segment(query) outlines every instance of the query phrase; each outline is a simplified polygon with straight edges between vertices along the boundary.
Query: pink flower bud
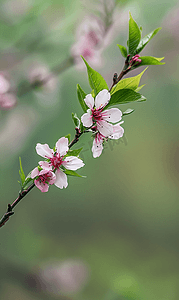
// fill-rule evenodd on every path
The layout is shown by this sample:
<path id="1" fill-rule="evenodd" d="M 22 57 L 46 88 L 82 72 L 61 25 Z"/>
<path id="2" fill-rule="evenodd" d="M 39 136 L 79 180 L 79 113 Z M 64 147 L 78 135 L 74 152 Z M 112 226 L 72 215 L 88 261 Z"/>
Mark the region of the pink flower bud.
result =
<path id="1" fill-rule="evenodd" d="M 134 55 L 130 61 L 130 64 L 133 65 L 136 63 L 141 63 L 142 60 L 139 58 L 141 56 L 137 54 L 135 56 Z"/>

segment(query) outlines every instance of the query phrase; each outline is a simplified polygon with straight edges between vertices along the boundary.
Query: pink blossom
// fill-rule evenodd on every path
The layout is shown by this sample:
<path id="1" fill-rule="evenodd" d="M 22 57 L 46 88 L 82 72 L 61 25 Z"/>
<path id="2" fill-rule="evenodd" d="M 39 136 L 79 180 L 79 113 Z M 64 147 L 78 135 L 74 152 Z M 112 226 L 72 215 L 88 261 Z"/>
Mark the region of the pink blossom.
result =
<path id="1" fill-rule="evenodd" d="M 39 164 L 44 170 L 51 170 L 55 171 L 56 179 L 54 184 L 58 187 L 62 189 L 64 187 L 65 189 L 68 185 L 67 179 L 67 175 L 64 172 L 64 168 L 68 170 L 74 170 L 74 171 L 84 166 L 84 164 L 82 160 L 75 156 L 70 156 L 64 157 L 67 153 L 69 149 L 68 144 L 68 139 L 64 137 L 63 137 L 58 140 L 56 144 L 55 151 L 54 150 L 49 148 L 48 144 L 42 144 L 38 143 L 36 146 L 36 150 L 39 155 L 49 160 L 47 161 L 40 161 Z"/>
<path id="2" fill-rule="evenodd" d="M 34 182 L 37 187 L 38 188 L 42 191 L 40 192 L 47 192 L 49 188 L 49 184 L 50 185 L 54 184 L 56 180 L 56 175 L 50 170 L 48 170 L 42 169 L 40 172 L 37 166 L 36 168 L 32 170 L 31 174 L 31 178 L 33 179 L 35 178 Z"/>
<path id="3" fill-rule="evenodd" d="M 92 149 L 93 157 L 95 158 L 100 156 L 102 152 L 103 148 L 103 144 L 105 140 L 107 140 L 108 139 L 99 132 L 96 132 L 94 136 L 93 144 Z M 124 133 L 124 129 L 119 125 L 123 123 L 123 121 L 121 121 L 121 122 L 115 125 L 113 125 L 113 134 L 109 135 L 108 138 L 113 139 L 118 139 L 122 137 Z"/>
<path id="4" fill-rule="evenodd" d="M 100 91 L 95 98 L 95 101 L 91 94 L 87 95 L 84 100 L 86 104 L 89 108 L 86 113 L 82 115 L 81 120 L 84 126 L 88 128 L 95 124 L 97 129 L 102 136 L 107 137 L 112 136 L 114 133 L 114 125 L 110 124 L 112 123 L 116 123 L 120 121 L 122 116 L 122 112 L 117 108 L 113 108 L 104 110 L 105 106 L 109 103 L 110 97 L 110 93 L 105 89 L 101 91 Z"/>

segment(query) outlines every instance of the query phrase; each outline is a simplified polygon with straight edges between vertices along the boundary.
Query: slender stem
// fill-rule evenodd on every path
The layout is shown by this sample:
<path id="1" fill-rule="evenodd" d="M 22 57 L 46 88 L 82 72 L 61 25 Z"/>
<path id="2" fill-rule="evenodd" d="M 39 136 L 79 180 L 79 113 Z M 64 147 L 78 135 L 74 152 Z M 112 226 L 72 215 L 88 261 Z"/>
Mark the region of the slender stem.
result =
<path id="1" fill-rule="evenodd" d="M 117 78 L 117 73 L 114 73 L 113 79 L 113 83 L 110 89 L 109 88 L 109 93 L 115 84 L 116 85 L 120 80 L 121 80 L 123 76 L 127 74 L 131 69 L 131 67 L 129 63 L 129 61 L 130 55 L 128 55 L 126 59 L 125 64 L 122 71 L 121 72 Z"/>
<path id="2" fill-rule="evenodd" d="M 115 81 L 113 76 L 113 83 L 110 89 L 109 88 L 109 93 L 111 91 L 112 87 L 118 83 L 122 78 L 123 76 L 127 74 L 130 70 L 131 69 L 125 69 L 127 70 L 122 70 L 120 74 L 119 75 Z M 115 72 L 114 76 L 116 74 Z"/>
<path id="3" fill-rule="evenodd" d="M 70 148 L 76 143 L 79 141 L 79 137 L 85 132 L 83 130 L 82 132 L 77 128 L 75 128 L 76 132 L 74 139 L 73 139 L 69 145 L 69 149 Z"/>

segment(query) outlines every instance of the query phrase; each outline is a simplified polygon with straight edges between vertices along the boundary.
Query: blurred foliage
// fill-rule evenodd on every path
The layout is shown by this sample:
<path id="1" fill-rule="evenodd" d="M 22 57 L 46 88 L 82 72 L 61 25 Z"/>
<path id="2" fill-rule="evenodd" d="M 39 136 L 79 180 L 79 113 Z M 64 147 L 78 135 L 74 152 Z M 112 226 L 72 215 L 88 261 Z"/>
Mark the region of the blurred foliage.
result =
<path id="1" fill-rule="evenodd" d="M 140 81 L 147 83 L 142 91 L 148 100 L 144 103 L 135 103 L 129 106 L 136 112 L 124 118 L 125 137 L 119 141 L 111 141 L 106 145 L 103 156 L 93 160 L 91 152 L 92 142 L 87 135 L 82 137 L 77 147 L 85 147 L 80 155 L 86 163 L 82 173 L 88 178 L 69 178 L 69 187 L 65 190 L 60 190 L 54 186 L 50 187 L 49 191 L 46 195 L 35 189 L 17 206 L 13 217 L 1 230 L 0 266 L 0 299 L 17 300 L 41 299 L 108 300 L 176 300 L 179 293 L 178 284 L 179 277 L 178 258 L 179 244 L 177 239 L 179 230 L 178 217 L 179 206 L 178 201 L 179 158 L 178 95 L 178 66 L 177 52 L 179 41 L 178 29 L 173 30 L 170 16 L 176 9 L 177 1 L 130 1 L 119 1 L 119 11 L 123 13 L 124 24 L 102 54 L 103 64 L 97 69 L 104 77 L 110 87 L 114 72 L 119 72 L 124 64 L 116 44 L 126 44 L 128 29 L 128 14 L 129 10 L 139 26 L 143 25 L 143 36 L 158 26 L 164 27 L 144 50 L 144 55 L 155 55 L 159 57 L 166 57 L 164 66 L 150 66 Z M 36 142 L 47 143 L 52 147 L 59 138 L 69 133 L 74 134 L 74 126 L 71 116 L 72 111 L 80 117 L 83 112 L 77 100 L 76 89 L 77 82 L 88 94 L 89 90 L 86 70 L 79 71 L 73 65 L 57 77 L 56 88 L 49 90 L 42 89 L 28 90 L 27 93 L 18 94 L 18 104 L 13 110 L 0 112 L 1 197 L 0 210 L 3 214 L 7 205 L 17 197 L 19 188 L 19 155 L 26 175 L 40 160 L 35 151 Z M 75 31 L 81 19 L 88 14 L 88 2 L 77 0 L 72 1 L 50 0 L 5 0 L 0 2 L 0 54 L 0 72 L 7 73 L 13 86 L 19 90 L 26 83 L 28 88 L 28 70 L 33 65 L 44 65 L 50 70 L 62 63 L 70 55 L 70 48 L 75 40 Z M 39 271 L 46 262 L 65 261 L 69 259 L 81 259 L 89 268 L 89 280 L 79 292 L 67 295 L 51 295 L 40 282 Z M 136 76 L 142 69 L 133 71 L 128 76 Z M 130 107 L 126 105 L 120 108 L 124 111 Z"/>

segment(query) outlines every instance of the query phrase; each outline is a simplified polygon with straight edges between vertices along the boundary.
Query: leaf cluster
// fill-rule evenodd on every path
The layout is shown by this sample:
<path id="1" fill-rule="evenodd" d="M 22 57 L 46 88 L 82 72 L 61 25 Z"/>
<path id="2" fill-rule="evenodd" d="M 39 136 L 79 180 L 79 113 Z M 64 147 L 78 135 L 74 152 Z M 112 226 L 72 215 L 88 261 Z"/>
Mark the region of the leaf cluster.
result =
<path id="1" fill-rule="evenodd" d="M 140 81 L 141 78 L 147 68 L 146 69 L 136 76 L 124 79 L 118 82 L 111 90 L 111 96 L 110 100 L 108 104 L 105 108 L 106 109 L 112 106 L 120 104 L 124 104 L 136 101 L 144 101 L 147 99 L 138 92 L 144 85 L 139 87 Z M 101 90 L 105 89 L 109 90 L 109 89 L 105 80 L 99 73 L 91 68 L 87 62 L 83 59 L 84 60 L 87 67 L 87 68 L 89 83 L 92 88 L 92 95 L 96 96 Z M 84 100 L 86 96 L 86 94 L 82 89 L 80 85 L 78 83 L 77 88 L 77 94 L 79 102 L 84 112 L 86 112 L 88 108 Z M 126 113 L 123 115 L 127 115 L 130 113 Z M 129 112 L 132 113 L 133 110 Z"/>
<path id="2" fill-rule="evenodd" d="M 138 92 L 143 88 L 144 85 L 139 86 L 141 78 L 147 68 L 136 76 L 120 80 L 114 85 L 110 91 L 111 97 L 109 102 L 104 109 L 106 109 L 112 106 L 120 104 L 124 104 L 136 101 L 140 102 L 146 100 L 146 98 Z M 126 58 L 126 62 L 131 60 L 133 56 L 140 53 L 152 38 L 157 34 L 161 27 L 158 28 L 151 32 L 143 38 L 141 38 L 142 27 L 139 28 L 137 24 L 132 17 L 130 13 L 129 24 L 129 37 L 127 42 L 128 50 L 125 46 L 118 45 L 122 55 Z M 87 69 L 89 84 L 92 90 L 91 93 L 94 99 L 98 93 L 104 89 L 109 90 L 108 86 L 104 78 L 96 71 L 92 69 L 84 58 L 82 57 Z M 136 64 L 132 65 L 131 70 L 137 67 L 145 65 L 160 65 L 165 64 L 160 61 L 164 58 L 158 58 L 151 56 L 140 56 L 141 62 Z M 77 94 L 79 102 L 84 113 L 89 109 L 85 102 L 85 98 L 87 94 L 83 90 L 79 84 L 77 86 Z M 75 126 L 80 129 L 80 121 L 74 113 L 72 116 Z M 131 114 L 135 110 L 129 109 L 123 113 L 123 116 Z"/>
<path id="3" fill-rule="evenodd" d="M 128 55 L 130 55 L 130 59 L 137 54 L 139 54 L 149 42 L 161 29 L 161 27 L 158 28 L 154 30 L 142 38 L 141 35 L 142 31 L 142 27 L 139 27 L 132 17 L 131 13 L 130 15 L 129 22 L 129 37 L 127 43 L 127 48 L 123 46 L 118 44 L 118 46 L 120 50 L 123 57 L 127 58 Z M 160 61 L 165 57 L 161 58 L 158 58 L 150 56 L 140 56 L 141 61 L 140 65 L 135 66 L 134 64 L 133 69 L 139 66 L 146 65 L 160 65 L 165 64 Z"/>

